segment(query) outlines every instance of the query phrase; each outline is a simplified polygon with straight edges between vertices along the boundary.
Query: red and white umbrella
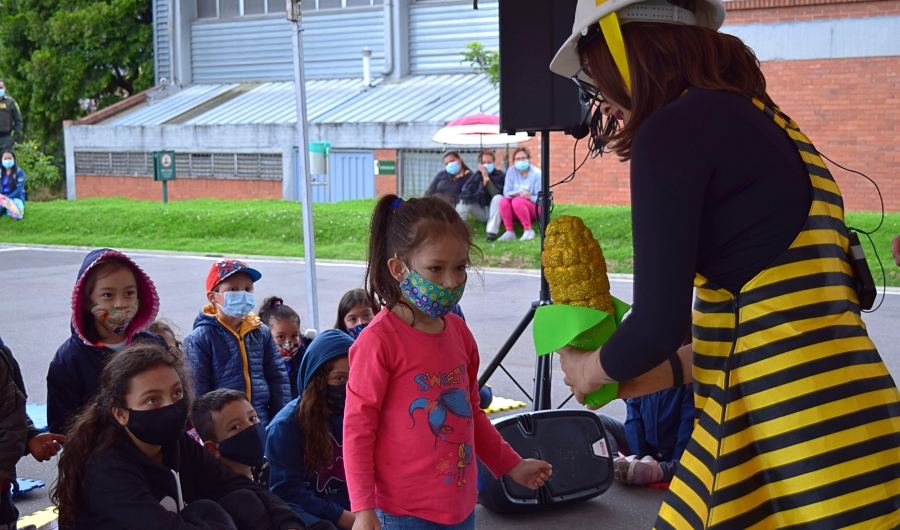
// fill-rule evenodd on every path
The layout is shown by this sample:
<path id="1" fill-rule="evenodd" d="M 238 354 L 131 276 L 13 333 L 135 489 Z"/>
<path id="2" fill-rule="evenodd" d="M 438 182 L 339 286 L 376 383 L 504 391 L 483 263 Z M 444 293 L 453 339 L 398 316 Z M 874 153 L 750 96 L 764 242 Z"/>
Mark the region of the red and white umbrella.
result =
<path id="1" fill-rule="evenodd" d="M 437 143 L 453 145 L 504 145 L 526 141 L 530 139 L 527 133 L 523 132 L 512 135 L 500 132 L 499 116 L 485 114 L 476 114 L 455 119 L 442 128 L 431 139 Z"/>

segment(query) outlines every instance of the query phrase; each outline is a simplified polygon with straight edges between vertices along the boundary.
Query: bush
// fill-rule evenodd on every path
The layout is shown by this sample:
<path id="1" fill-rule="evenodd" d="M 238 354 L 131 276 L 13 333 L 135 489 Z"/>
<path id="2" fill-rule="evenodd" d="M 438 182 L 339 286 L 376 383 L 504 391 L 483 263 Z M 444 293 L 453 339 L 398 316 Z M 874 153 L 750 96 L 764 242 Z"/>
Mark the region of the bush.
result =
<path id="1" fill-rule="evenodd" d="M 14 146 L 14 151 L 17 158 L 18 165 L 24 170 L 26 177 L 26 191 L 33 192 L 41 188 L 50 188 L 59 181 L 60 177 L 59 171 L 53 162 L 53 157 L 44 154 L 35 141 L 30 140 L 18 144 Z"/>

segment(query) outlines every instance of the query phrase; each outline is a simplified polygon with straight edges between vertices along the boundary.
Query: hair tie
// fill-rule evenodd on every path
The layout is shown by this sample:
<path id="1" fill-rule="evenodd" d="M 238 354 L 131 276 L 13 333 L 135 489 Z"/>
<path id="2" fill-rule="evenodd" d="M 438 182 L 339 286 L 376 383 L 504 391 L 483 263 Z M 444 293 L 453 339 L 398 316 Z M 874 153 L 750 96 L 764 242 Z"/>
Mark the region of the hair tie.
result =
<path id="1" fill-rule="evenodd" d="M 284 303 L 280 300 L 276 300 L 275 302 L 274 300 L 273 306 L 280 306 Z"/>
<path id="2" fill-rule="evenodd" d="M 398 209 L 404 202 L 405 201 L 401 198 L 399 197 L 393 201 L 391 207 L 394 211 Z"/>

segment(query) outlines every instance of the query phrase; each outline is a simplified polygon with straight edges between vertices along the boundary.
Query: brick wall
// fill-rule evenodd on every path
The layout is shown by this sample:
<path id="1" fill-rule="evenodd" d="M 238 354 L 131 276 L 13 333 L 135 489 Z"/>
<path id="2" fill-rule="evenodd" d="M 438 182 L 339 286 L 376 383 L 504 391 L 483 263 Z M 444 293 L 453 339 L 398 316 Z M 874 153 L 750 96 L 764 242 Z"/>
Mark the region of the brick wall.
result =
<path id="1" fill-rule="evenodd" d="M 865 173 L 880 185 L 887 211 L 900 211 L 900 177 L 896 174 L 900 165 L 900 67 L 900 57 L 768 62 L 761 65 L 767 78 L 769 93 L 786 114 L 792 117 L 822 152 L 841 165 Z M 601 159 L 589 160 L 571 183 L 554 188 L 555 200 L 559 202 L 587 204 L 630 204 L 628 163 L 619 163 L 614 155 L 606 155 Z M 862 178 L 831 166 L 832 172 L 842 191 L 847 210 L 874 211 L 879 209 L 878 197 L 871 183 Z M 554 132 L 551 137 L 551 183 L 560 180 L 572 171 L 572 138 Z M 532 150 L 532 161 L 540 166 L 540 140 L 533 140 L 524 144 Z M 576 158 L 580 161 L 586 153 L 586 141 L 581 141 Z"/>
<path id="2" fill-rule="evenodd" d="M 375 175 L 375 191 L 377 198 L 387 194 L 396 194 L 398 191 L 398 174 L 392 175 Z M 375 159 L 379 161 L 394 161 L 397 173 L 400 171 L 396 149 L 375 149 Z"/>
<path id="3" fill-rule="evenodd" d="M 778 7 L 761 9 L 733 8 L 734 2 L 726 2 L 727 15 L 726 20 L 726 25 L 732 25 L 800 21 L 826 19 L 857 18 L 884 16 L 900 16 L 900 0 L 884 0 L 886 1 L 841 3 L 820 3 L 816 5 L 801 5 L 789 7 Z"/>
<path id="4" fill-rule="evenodd" d="M 214 197 L 223 199 L 282 198 L 282 181 L 217 179 L 192 179 L 178 179 L 168 183 L 168 200 L 177 200 Z M 122 197 L 135 199 L 162 200 L 162 183 L 153 181 L 151 177 L 80 175 L 76 175 L 77 198 L 100 197 Z"/>

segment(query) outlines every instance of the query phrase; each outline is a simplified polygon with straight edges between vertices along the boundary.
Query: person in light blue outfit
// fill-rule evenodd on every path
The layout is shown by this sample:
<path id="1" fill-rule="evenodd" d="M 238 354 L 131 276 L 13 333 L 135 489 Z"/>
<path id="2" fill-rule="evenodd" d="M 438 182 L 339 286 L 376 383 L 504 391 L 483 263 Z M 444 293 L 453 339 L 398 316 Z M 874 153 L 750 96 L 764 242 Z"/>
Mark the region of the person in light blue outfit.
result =
<path id="1" fill-rule="evenodd" d="M 2 163 L 2 170 L 0 170 L 0 193 L 0 215 L 5 213 L 13 219 L 18 220 L 22 219 L 24 212 L 24 203 L 26 199 L 25 184 L 25 172 L 18 166 L 16 157 L 11 150 L 3 150 L 0 154 L 0 163 Z"/>
<path id="2" fill-rule="evenodd" d="M 508 169 L 504 185 L 503 199 L 500 203 L 500 215 L 506 231 L 496 240 L 501 241 L 510 241 L 515 240 L 514 223 L 517 219 L 522 225 L 524 230 L 521 240 L 525 241 L 535 239 L 535 233 L 532 227 L 532 222 L 536 220 L 540 212 L 537 202 L 542 185 L 541 170 L 530 163 L 531 155 L 529 150 L 525 147 L 517 147 L 514 152 L 514 165 Z"/>

